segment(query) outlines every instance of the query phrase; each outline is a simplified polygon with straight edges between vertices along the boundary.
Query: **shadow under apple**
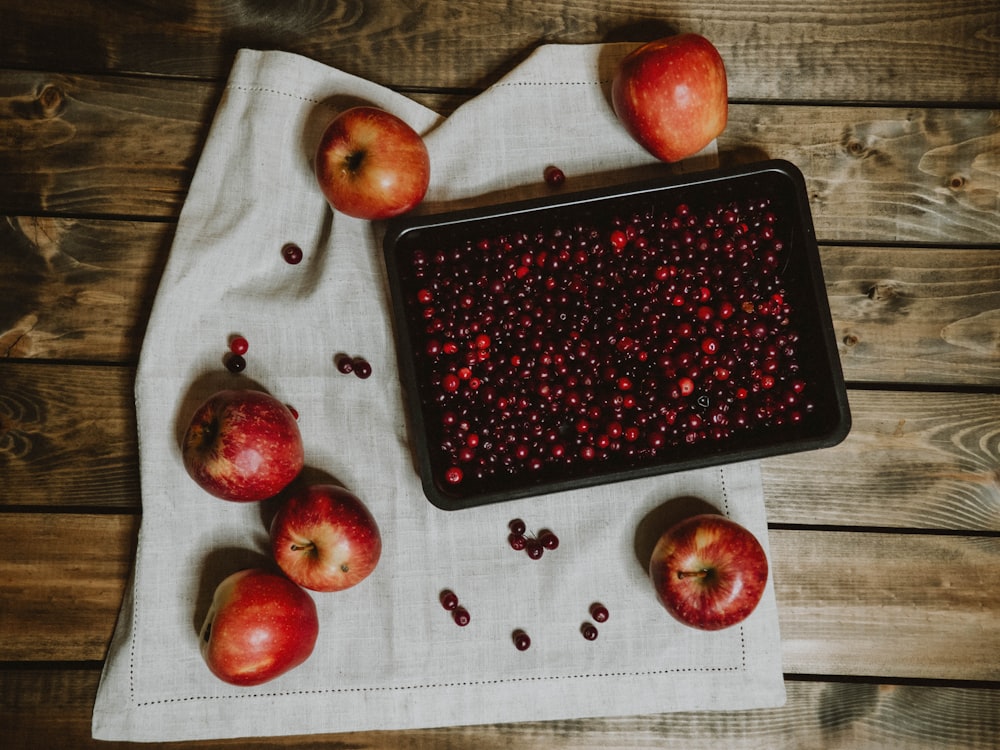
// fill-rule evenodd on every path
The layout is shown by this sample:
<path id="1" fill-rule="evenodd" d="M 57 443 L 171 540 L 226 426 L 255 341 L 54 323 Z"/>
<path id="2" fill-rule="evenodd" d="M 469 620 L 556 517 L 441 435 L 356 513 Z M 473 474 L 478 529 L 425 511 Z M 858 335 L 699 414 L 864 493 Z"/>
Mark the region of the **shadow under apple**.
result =
<path id="1" fill-rule="evenodd" d="M 643 572 L 647 573 L 654 548 L 663 533 L 683 519 L 705 513 L 721 514 L 720 510 L 704 499 L 694 496 L 680 496 L 671 499 L 654 508 L 641 519 L 637 525 L 634 540 L 634 551 L 636 560 Z"/>
<path id="2" fill-rule="evenodd" d="M 257 550 L 247 547 L 220 547 L 207 552 L 200 567 L 200 574 L 193 615 L 193 627 L 196 635 L 200 634 L 205 619 L 210 609 L 215 592 L 219 584 L 231 574 L 250 568 L 263 568 L 276 573 L 281 573 L 277 566 L 269 556 Z"/>
<path id="3" fill-rule="evenodd" d="M 259 502 L 260 517 L 265 533 L 269 535 L 272 521 L 280 508 L 288 498 L 310 486 L 317 485 L 334 485 L 350 490 L 344 483 L 325 470 L 313 466 L 305 465 L 299 474 L 283 491 L 272 497 Z"/>

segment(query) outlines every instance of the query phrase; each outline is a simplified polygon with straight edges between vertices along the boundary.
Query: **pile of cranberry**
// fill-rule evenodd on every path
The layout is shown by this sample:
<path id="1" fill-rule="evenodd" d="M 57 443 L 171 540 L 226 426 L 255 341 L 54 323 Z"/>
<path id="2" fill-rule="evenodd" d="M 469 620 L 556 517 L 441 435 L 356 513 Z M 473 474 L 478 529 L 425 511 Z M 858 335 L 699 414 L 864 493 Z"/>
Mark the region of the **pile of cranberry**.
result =
<path id="1" fill-rule="evenodd" d="M 799 335 L 783 277 L 791 229 L 766 197 L 695 205 L 690 202 L 638 211 L 621 205 L 581 218 L 538 217 L 538 226 L 522 223 L 522 229 L 412 248 L 404 272 L 411 338 L 437 482 L 446 487 L 483 487 L 502 479 L 507 485 L 573 475 L 650 466 L 688 447 L 720 442 L 761 427 L 797 423 L 813 410 L 799 363 Z"/>

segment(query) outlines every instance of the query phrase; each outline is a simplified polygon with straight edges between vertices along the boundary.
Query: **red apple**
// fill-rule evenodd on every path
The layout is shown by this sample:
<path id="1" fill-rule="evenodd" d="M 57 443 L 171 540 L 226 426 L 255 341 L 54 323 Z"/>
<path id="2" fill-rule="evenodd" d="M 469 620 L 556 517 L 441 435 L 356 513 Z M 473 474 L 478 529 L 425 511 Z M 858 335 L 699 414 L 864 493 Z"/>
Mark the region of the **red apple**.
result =
<path id="1" fill-rule="evenodd" d="M 370 512 L 360 499 L 346 489 L 335 485 L 318 484 L 307 487 L 289 497 L 279 509 L 270 527 L 272 553 L 277 563 L 290 579 L 308 589 L 326 592 L 339 591 L 356 585 L 372 573 L 381 556 L 381 539 L 378 527 Z"/>
<path id="2" fill-rule="evenodd" d="M 289 408 L 267 393 L 254 390 L 223 390 L 210 397 L 193 414 L 183 439 L 182 454 L 184 465 L 191 477 L 206 491 L 225 500 L 244 502 L 263 500 L 279 493 L 299 474 L 304 464 L 304 448 L 295 418 Z"/>
<path id="3" fill-rule="evenodd" d="M 754 611 L 762 595 L 768 576 L 768 563 L 764 550 L 754 535 L 745 528 L 722 515 L 700 514 L 680 521 L 662 535 L 654 548 L 649 567 L 649 573 L 660 603 L 680 622 L 703 630 L 718 630 L 739 623 Z"/>
<path id="4" fill-rule="evenodd" d="M 430 162 L 427 149 L 420 135 L 401 119 L 385 110 L 367 106 L 358 106 L 342 112 L 327 127 L 318 146 L 315 162 L 316 177 L 324 195 L 334 209 L 351 216 L 371 220 L 386 219 L 409 211 L 422 201 L 428 187 L 430 176 Z"/>
<path id="5" fill-rule="evenodd" d="M 698 34 L 682 34 L 647 43 L 633 51 L 621 61 L 612 84 L 612 102 L 615 113 L 633 138 L 657 158 L 669 162 L 675 162 L 694 154 L 706 146 L 726 128 L 728 114 L 727 79 L 723 60 L 711 42 Z"/>
<path id="6" fill-rule="evenodd" d="M 218 585 L 200 634 L 200 646 L 203 657 L 212 673 L 224 681 L 241 686 L 257 685 L 271 680 L 303 663 L 312 653 L 318 636 L 319 622 L 315 604 L 309 594 L 283 576 L 260 569 L 248 569 L 230 575 Z"/>

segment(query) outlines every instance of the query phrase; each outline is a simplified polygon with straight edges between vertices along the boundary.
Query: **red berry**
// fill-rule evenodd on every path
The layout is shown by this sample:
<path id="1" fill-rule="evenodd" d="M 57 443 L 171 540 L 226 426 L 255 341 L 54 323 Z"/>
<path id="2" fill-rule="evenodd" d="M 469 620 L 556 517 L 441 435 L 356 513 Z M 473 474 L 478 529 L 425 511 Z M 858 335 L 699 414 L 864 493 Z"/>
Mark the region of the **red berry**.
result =
<path id="1" fill-rule="evenodd" d="M 559 540 L 556 534 L 555 534 L 549 530 L 543 530 L 539 535 L 539 541 L 545 549 L 554 550 L 558 548 L 559 544 Z"/>
<path id="2" fill-rule="evenodd" d="M 555 166 L 549 166 L 545 168 L 543 175 L 545 180 L 550 186 L 557 187 L 563 184 L 565 180 L 565 174 L 561 169 Z"/>
<path id="3" fill-rule="evenodd" d="M 365 379 L 369 377 L 372 373 L 372 369 L 370 363 L 363 358 L 359 357 L 355 357 L 352 362 L 352 365 L 354 373 L 358 378 Z"/>
<path id="4" fill-rule="evenodd" d="M 246 360 L 242 355 L 230 353 L 226 358 L 225 365 L 230 372 L 235 373 L 239 373 L 245 370 L 246 366 Z"/>
<path id="5" fill-rule="evenodd" d="M 586 622 L 581 627 L 581 633 L 586 640 L 593 641 L 598 637 L 598 629 L 592 623 Z"/>
<path id="6" fill-rule="evenodd" d="M 234 336 L 231 340 L 229 346 L 230 351 L 234 354 L 243 355 L 248 351 L 248 342 L 246 338 L 242 336 Z"/>
<path id="7" fill-rule="evenodd" d="M 453 591 L 446 589 L 440 593 L 440 602 L 445 610 L 453 611 L 458 607 L 459 601 L 457 596 Z"/>
<path id="8" fill-rule="evenodd" d="M 469 624 L 471 618 L 468 611 L 463 606 L 457 606 L 452 612 L 453 620 L 458 626 L 463 627 Z"/>
<path id="9" fill-rule="evenodd" d="M 290 404 L 286 404 L 287 409 L 288 408 L 294 419 L 298 420 L 299 416 L 299 414 L 297 410 L 291 405 Z"/>
<path id="10" fill-rule="evenodd" d="M 518 629 L 513 632 L 512 637 L 516 648 L 520 651 L 525 651 L 530 647 L 531 641 L 529 635 L 522 630 Z"/>
<path id="11" fill-rule="evenodd" d="M 450 484 L 458 484 L 462 482 L 463 476 L 462 470 L 458 467 L 452 466 L 447 469 L 445 473 L 445 479 Z"/>
<path id="12" fill-rule="evenodd" d="M 602 623 L 608 620 L 609 613 L 606 607 L 602 603 L 594 602 L 590 608 L 590 613 L 594 620 L 599 623 Z"/>
<path id="13" fill-rule="evenodd" d="M 508 537 L 508 542 L 512 549 L 519 551 L 525 549 L 527 541 L 526 537 L 521 534 L 511 533 Z"/>
<path id="14" fill-rule="evenodd" d="M 300 263 L 303 258 L 303 252 L 299 246 L 293 243 L 287 243 L 282 248 L 281 252 L 282 256 L 287 263 L 294 265 Z"/>
<path id="15" fill-rule="evenodd" d="M 524 521 L 519 518 L 515 518 L 510 521 L 508 525 L 511 532 L 518 535 L 523 535 L 526 531 L 526 525 Z"/>
<path id="16" fill-rule="evenodd" d="M 344 354 L 337 354 L 334 361 L 336 369 L 343 374 L 349 374 L 353 372 L 354 368 L 354 359 L 348 355 Z"/>
<path id="17" fill-rule="evenodd" d="M 525 550 L 530 558 L 534 560 L 540 559 L 544 553 L 544 548 L 541 542 L 536 539 L 527 539 L 526 542 Z"/>

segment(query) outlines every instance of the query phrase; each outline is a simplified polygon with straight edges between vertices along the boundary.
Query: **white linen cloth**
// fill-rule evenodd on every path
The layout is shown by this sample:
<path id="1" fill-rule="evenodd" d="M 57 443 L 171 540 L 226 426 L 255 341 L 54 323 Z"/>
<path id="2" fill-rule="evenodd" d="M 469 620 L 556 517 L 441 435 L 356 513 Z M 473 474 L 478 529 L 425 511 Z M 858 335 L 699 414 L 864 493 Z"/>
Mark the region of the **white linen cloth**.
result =
<path id="1" fill-rule="evenodd" d="M 382 227 L 331 212 L 314 182 L 311 151 L 333 113 L 358 100 L 389 109 L 427 136 L 433 179 L 422 211 L 514 198 L 551 190 L 542 180 L 543 168 L 555 163 L 568 175 L 563 191 L 632 179 L 645 169 L 664 170 L 617 124 L 607 98 L 611 70 L 630 45 L 567 46 L 542 46 L 514 71 L 445 119 L 393 91 L 284 51 L 239 51 L 191 185 L 148 326 L 136 381 L 143 512 L 136 559 L 94 708 L 93 735 L 106 740 L 156 741 L 337 732 L 782 705 L 784 698 L 776 604 L 770 582 L 758 610 L 741 625 L 714 634 L 686 628 L 671 619 L 655 600 L 636 541 L 665 502 L 688 495 L 702 499 L 751 529 L 768 546 L 759 466 L 755 462 L 640 480 L 451 512 L 434 508 L 423 495 L 408 444 L 381 251 Z M 266 562 L 268 505 L 220 502 L 197 487 L 183 470 L 178 442 L 194 406 L 216 390 L 254 382 L 297 409 L 311 475 L 334 477 L 361 497 L 379 521 L 385 550 L 374 575 L 349 591 L 315 595 L 322 630 L 313 656 L 296 670 L 258 688 L 233 687 L 210 675 L 199 653 L 198 630 L 217 582 L 242 567 Z M 507 546 L 508 520 L 556 531 L 562 545 L 536 562 Z M 234 333 L 248 338 L 247 371 L 232 376 L 221 362 Z M 336 372 L 337 352 L 367 357 L 375 372 L 367 381 Z M 467 628 L 457 627 L 437 599 L 443 588 L 453 589 L 472 616 Z M 593 601 L 605 603 L 611 615 L 592 642 L 579 634 Z M 287 241 L 301 245 L 305 257 L 299 265 L 285 264 L 279 251 Z M 510 639 L 516 627 L 531 635 L 532 648 L 520 653 Z M 684 168 L 713 166 L 715 144 Z"/>

